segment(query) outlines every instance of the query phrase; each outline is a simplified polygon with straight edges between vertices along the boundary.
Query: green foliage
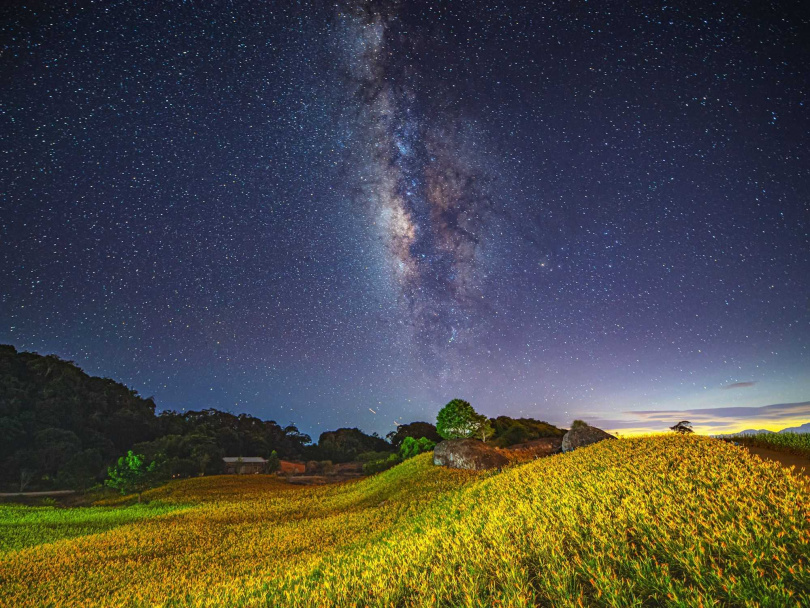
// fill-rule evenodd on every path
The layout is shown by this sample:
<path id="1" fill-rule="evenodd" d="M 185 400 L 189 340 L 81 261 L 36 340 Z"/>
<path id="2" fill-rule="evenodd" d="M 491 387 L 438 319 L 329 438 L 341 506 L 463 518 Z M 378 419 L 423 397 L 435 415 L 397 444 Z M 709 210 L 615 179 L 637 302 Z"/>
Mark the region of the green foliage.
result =
<path id="1" fill-rule="evenodd" d="M 571 429 L 583 428 L 589 426 L 586 422 L 577 419 L 573 421 L 571 425 Z"/>
<path id="2" fill-rule="evenodd" d="M 133 449 L 137 453 L 143 454 L 148 461 L 159 460 L 159 471 L 162 477 L 167 478 L 188 477 L 222 472 L 224 451 L 220 447 L 212 433 L 204 434 L 204 430 L 199 430 L 187 435 L 167 435 L 150 442 L 136 444 Z"/>
<path id="3" fill-rule="evenodd" d="M 57 428 L 47 428 L 35 434 L 35 442 L 41 473 L 53 477 L 57 475 L 58 471 L 81 450 L 81 441 L 77 435 L 71 431 Z"/>
<path id="4" fill-rule="evenodd" d="M 84 490 L 96 484 L 104 468 L 101 454 L 99 450 L 95 449 L 89 449 L 75 454 L 59 471 L 57 478 L 57 486 L 70 489 Z"/>
<path id="5" fill-rule="evenodd" d="M 398 454 L 389 454 L 386 458 L 363 463 L 363 473 L 367 475 L 375 474 L 389 469 L 403 461 Z"/>
<path id="6" fill-rule="evenodd" d="M 386 436 L 393 446 L 399 448 L 405 439 L 405 438 L 410 437 L 414 439 L 418 439 L 424 437 L 437 443 L 441 441 L 442 437 L 438 433 L 434 425 L 426 422 L 417 421 L 407 424 L 398 425 L 395 431 L 390 432 Z"/>
<path id="7" fill-rule="evenodd" d="M 491 438 L 494 433 L 494 429 L 489 420 L 489 419 L 482 415 L 478 418 L 479 424 L 473 436 L 479 439 L 484 442 Z"/>
<path id="8" fill-rule="evenodd" d="M 272 450 L 267 459 L 266 469 L 268 473 L 273 473 L 277 471 L 281 466 L 280 459 L 276 451 Z"/>
<path id="9" fill-rule="evenodd" d="M 411 458 L 421 453 L 433 450 L 436 444 L 437 443 L 425 437 L 415 439 L 412 437 L 406 437 L 401 444 L 399 454 L 401 459 L 404 460 Z"/>
<path id="10" fill-rule="evenodd" d="M 383 460 L 387 459 L 391 452 L 389 451 L 371 451 L 367 452 L 359 453 L 354 460 L 360 462 L 369 462 L 379 460 Z"/>
<path id="11" fill-rule="evenodd" d="M 500 416 L 490 421 L 494 429 L 494 434 L 492 440 L 494 444 L 500 447 L 505 447 L 545 437 L 560 437 L 564 435 L 565 431 L 545 422 L 529 418 L 514 419 L 507 416 Z"/>
<path id="12" fill-rule="evenodd" d="M 0 345 L 0 485 L 16 491 L 64 488 L 81 490 L 93 485 L 118 458 L 129 450 L 146 455 L 149 461 L 161 454 L 160 473 L 167 477 L 187 477 L 221 472 L 223 455 L 265 455 L 275 450 L 280 458 L 300 458 L 311 439 L 292 425 L 283 428 L 273 421 L 264 421 L 249 415 L 234 415 L 212 409 L 179 413 L 168 410 L 155 416 L 155 403 L 114 380 L 89 376 L 71 362 L 55 357 L 17 351 L 13 346 Z"/>
<path id="13" fill-rule="evenodd" d="M 341 428 L 334 431 L 328 431 L 321 434 L 319 438 L 317 449 L 313 451 L 314 460 L 330 460 L 337 463 L 347 462 L 355 460 L 358 454 L 373 451 L 390 453 L 392 449 L 391 445 L 383 439 L 373 434 L 369 435 L 356 428 Z"/>
<path id="14" fill-rule="evenodd" d="M 140 493 L 157 483 L 160 479 L 156 472 L 158 468 L 158 463 L 154 461 L 147 465 L 143 455 L 136 454 L 130 450 L 127 455 L 119 458 L 116 465 L 108 469 L 108 478 L 105 482 L 106 485 L 121 492 L 121 494 L 129 494 L 136 493 L 140 503 Z"/>
<path id="15" fill-rule="evenodd" d="M 484 441 L 493 434 L 493 429 L 486 417 L 476 412 L 469 402 L 459 399 L 454 399 L 438 412 L 436 429 L 438 433 L 444 439 L 466 438 L 475 437 Z"/>
<path id="16" fill-rule="evenodd" d="M 737 435 L 733 436 L 734 440 L 745 445 L 757 446 L 795 454 L 806 457 L 810 457 L 810 433 L 803 433 L 787 432 L 785 433 L 764 433 L 756 435 Z"/>

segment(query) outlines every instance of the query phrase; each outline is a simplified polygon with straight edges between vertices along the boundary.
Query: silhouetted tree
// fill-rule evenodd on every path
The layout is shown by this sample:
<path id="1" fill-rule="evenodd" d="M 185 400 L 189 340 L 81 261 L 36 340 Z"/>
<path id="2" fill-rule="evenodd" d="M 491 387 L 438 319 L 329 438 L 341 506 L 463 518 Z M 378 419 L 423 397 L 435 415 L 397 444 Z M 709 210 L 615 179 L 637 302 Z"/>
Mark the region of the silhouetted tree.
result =
<path id="1" fill-rule="evenodd" d="M 390 432 L 386 436 L 393 446 L 397 448 L 401 446 L 405 438 L 410 437 L 417 440 L 423 437 L 435 442 L 439 442 L 442 438 L 438 433 L 435 426 L 427 422 L 418 421 L 406 424 L 398 425 L 395 431 Z"/>
<path id="2" fill-rule="evenodd" d="M 690 434 L 694 432 L 691 423 L 688 421 L 681 421 L 671 427 L 670 426 L 670 430 L 680 434 Z"/>
<path id="3" fill-rule="evenodd" d="M 358 454 L 369 452 L 392 452 L 392 446 L 382 438 L 366 434 L 356 428 L 341 428 L 334 431 L 326 431 L 320 435 L 316 452 L 317 460 L 330 460 L 334 462 L 347 462 L 355 459 Z"/>
<path id="4" fill-rule="evenodd" d="M 560 437 L 564 435 L 565 431 L 545 422 L 529 418 L 522 418 L 514 419 L 507 416 L 501 416 L 489 420 L 494 429 L 492 440 L 497 446 L 504 447 L 546 437 Z"/>

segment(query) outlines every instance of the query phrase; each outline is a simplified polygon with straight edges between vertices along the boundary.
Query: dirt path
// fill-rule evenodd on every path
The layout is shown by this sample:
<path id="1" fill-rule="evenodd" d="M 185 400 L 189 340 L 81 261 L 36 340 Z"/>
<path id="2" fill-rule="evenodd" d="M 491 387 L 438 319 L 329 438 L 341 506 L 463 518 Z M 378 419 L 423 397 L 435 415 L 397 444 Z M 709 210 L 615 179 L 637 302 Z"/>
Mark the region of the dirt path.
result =
<path id="1" fill-rule="evenodd" d="M 63 496 L 75 494 L 76 490 L 58 490 L 57 491 L 25 492 L 0 493 L 0 498 L 35 497 L 44 497 Z"/>
<path id="2" fill-rule="evenodd" d="M 765 448 L 750 446 L 744 446 L 752 454 L 758 456 L 763 459 L 767 459 L 778 462 L 787 468 L 794 467 L 797 474 L 804 478 L 805 482 L 810 484 L 810 460 L 806 457 Z"/>

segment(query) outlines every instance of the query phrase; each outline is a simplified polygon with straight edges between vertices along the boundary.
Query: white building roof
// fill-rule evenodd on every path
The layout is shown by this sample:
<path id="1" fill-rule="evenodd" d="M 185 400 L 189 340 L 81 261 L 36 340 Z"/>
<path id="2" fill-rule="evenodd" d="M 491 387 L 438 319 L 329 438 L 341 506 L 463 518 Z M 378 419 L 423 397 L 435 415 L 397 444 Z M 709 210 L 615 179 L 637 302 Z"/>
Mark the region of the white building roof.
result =
<path id="1" fill-rule="evenodd" d="M 223 460 L 227 463 L 239 463 L 237 462 L 246 463 L 266 463 L 267 461 L 266 459 L 259 457 L 223 457 Z"/>

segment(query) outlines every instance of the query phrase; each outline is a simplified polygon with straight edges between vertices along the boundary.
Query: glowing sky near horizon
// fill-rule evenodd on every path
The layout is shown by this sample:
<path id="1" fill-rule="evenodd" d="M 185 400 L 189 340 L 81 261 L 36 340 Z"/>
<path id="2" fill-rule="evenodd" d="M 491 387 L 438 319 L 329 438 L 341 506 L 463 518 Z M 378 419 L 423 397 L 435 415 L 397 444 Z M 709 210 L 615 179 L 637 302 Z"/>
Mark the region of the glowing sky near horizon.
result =
<path id="1" fill-rule="evenodd" d="M 166 409 L 218 408 L 296 424 L 310 434 L 346 425 L 384 433 L 400 422 L 432 420 L 443 403 L 460 396 L 488 415 L 532 416 L 563 426 L 580 417 L 616 430 L 664 430 L 668 416 L 712 408 L 752 408 L 698 415 L 703 432 L 791 426 L 810 420 L 810 161 L 808 22 L 791 3 L 695 3 L 337 2 L 234 2 L 42 4 L 8 3 L 0 10 L 0 143 L 0 342 L 73 360 L 87 371 L 121 380 Z"/>

